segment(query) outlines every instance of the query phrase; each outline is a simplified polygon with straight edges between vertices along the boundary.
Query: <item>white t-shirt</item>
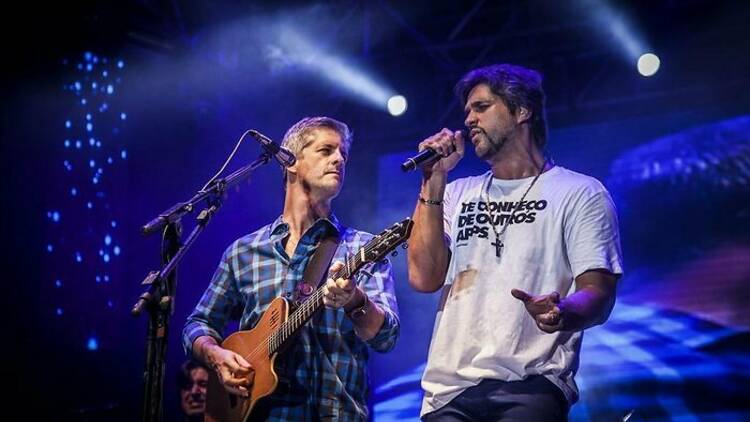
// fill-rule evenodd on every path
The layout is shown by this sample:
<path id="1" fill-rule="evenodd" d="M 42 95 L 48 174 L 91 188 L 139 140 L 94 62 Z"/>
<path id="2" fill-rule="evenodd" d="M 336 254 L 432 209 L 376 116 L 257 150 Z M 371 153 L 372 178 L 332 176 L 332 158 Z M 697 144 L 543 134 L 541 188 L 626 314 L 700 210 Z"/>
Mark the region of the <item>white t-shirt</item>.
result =
<path id="1" fill-rule="evenodd" d="M 486 188 L 492 173 L 456 180 L 448 185 L 444 197 L 445 230 L 452 254 L 432 336 L 427 366 L 421 383 L 425 393 L 421 414 L 426 414 L 443 406 L 467 388 L 478 384 L 482 379 L 519 380 L 535 374 L 542 374 L 561 389 L 570 403 L 577 401 L 578 391 L 574 379 L 583 332 L 546 334 L 539 329 L 521 302 L 510 295 L 511 288 L 518 288 L 532 295 L 547 294 L 557 290 L 562 298 L 575 292 L 574 278 L 588 270 L 602 268 L 616 274 L 622 274 L 621 251 L 616 213 L 610 195 L 596 179 L 556 166 L 542 174 L 520 204 L 518 203 L 534 177 L 511 180 L 492 179 L 489 198 L 498 233 L 502 231 L 515 207 L 519 207 L 501 239 L 504 245 L 500 258 L 496 257 L 495 234 L 489 222 Z"/>

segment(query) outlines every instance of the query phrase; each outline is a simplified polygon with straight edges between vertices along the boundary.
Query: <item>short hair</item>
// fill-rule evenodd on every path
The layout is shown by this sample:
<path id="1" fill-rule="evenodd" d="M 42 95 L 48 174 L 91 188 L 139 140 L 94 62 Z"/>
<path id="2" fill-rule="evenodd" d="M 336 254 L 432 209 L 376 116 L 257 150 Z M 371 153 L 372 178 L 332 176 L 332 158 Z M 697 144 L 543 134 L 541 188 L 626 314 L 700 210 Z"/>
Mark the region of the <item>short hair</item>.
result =
<path id="1" fill-rule="evenodd" d="M 294 154 L 297 158 L 306 145 L 305 140 L 305 136 L 311 132 L 318 129 L 331 129 L 341 137 L 343 144 L 348 151 L 353 138 L 352 132 L 346 124 L 333 118 L 322 116 L 316 117 L 306 117 L 302 119 L 289 128 L 282 141 L 282 146 Z M 284 184 L 286 184 L 287 176 L 286 170 L 282 167 Z"/>
<path id="2" fill-rule="evenodd" d="M 194 369 L 198 368 L 202 368 L 209 372 L 209 368 L 204 364 L 194 359 L 191 359 L 184 362 L 181 366 L 179 371 L 178 371 L 176 380 L 178 389 L 181 391 L 189 388 L 192 384 L 192 380 L 191 373 Z"/>
<path id="3" fill-rule="evenodd" d="M 547 129 L 545 113 L 545 94 L 542 87 L 542 76 L 538 71 L 517 65 L 507 64 L 496 64 L 471 70 L 461 78 L 454 88 L 454 92 L 465 106 L 469 94 L 474 87 L 483 83 L 488 85 L 493 93 L 501 98 L 513 115 L 519 107 L 525 108 L 531 112 L 530 124 L 531 134 L 538 147 L 543 149 L 546 145 L 547 139 Z"/>

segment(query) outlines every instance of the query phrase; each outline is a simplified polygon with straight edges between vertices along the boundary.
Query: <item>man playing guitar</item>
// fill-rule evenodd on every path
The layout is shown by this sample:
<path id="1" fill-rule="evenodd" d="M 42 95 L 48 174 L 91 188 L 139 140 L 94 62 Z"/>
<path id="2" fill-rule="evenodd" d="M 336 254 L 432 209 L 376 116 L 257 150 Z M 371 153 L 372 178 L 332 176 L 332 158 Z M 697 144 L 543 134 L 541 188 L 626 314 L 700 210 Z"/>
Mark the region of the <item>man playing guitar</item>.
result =
<path id="1" fill-rule="evenodd" d="M 340 225 L 331 209 L 331 203 L 342 187 L 352 133 L 345 124 L 327 117 L 303 118 L 288 130 L 281 144 L 296 156 L 297 162 L 284 170 L 285 197 L 283 213 L 273 222 L 231 244 L 225 253 L 206 291 L 187 321 L 183 331 L 185 349 L 212 368 L 226 391 L 238 397 L 248 397 L 260 376 L 243 356 L 221 346 L 225 324 L 229 319 L 239 319 L 240 331 L 254 327 L 275 298 L 284 297 L 292 301 L 303 299 L 318 287 L 315 280 L 303 280 L 304 271 L 320 240 L 330 235 L 338 236 L 340 241 L 333 258 L 332 273 L 342 269 L 343 263 L 371 239 L 372 235 Z M 301 421 L 324 420 L 367 420 L 367 363 L 369 348 L 385 353 L 394 347 L 400 328 L 390 263 L 386 259 L 366 264 L 354 277 L 327 280 L 321 290 L 325 308 L 303 326 L 275 361 L 278 384 L 272 394 L 259 400 L 247 420 Z"/>

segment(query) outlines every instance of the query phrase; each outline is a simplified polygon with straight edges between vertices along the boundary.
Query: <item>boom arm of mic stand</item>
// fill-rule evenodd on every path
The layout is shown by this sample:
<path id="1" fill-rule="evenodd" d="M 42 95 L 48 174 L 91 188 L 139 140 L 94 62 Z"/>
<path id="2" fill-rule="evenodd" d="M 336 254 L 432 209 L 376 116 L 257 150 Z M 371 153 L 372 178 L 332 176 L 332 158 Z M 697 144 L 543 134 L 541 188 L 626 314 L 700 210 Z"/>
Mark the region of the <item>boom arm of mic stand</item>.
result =
<path id="1" fill-rule="evenodd" d="M 168 224 L 178 220 L 187 213 L 192 211 L 196 202 L 208 198 L 220 198 L 228 188 L 248 179 L 254 169 L 269 162 L 271 157 L 268 153 L 264 153 L 253 162 L 239 169 L 225 178 L 216 180 L 208 189 L 199 192 L 187 202 L 180 202 L 166 211 L 142 228 L 143 234 L 149 234 L 160 230 Z M 160 271 L 151 271 L 141 284 L 150 286 L 140 297 L 131 309 L 131 315 L 136 316 L 140 315 L 145 307 L 154 300 L 160 283 L 169 275 L 216 211 L 220 205 L 219 200 L 215 199 L 209 208 L 203 210 L 197 218 L 198 224 L 180 249 Z"/>
<path id="2" fill-rule="evenodd" d="M 235 185 L 248 178 L 254 169 L 263 164 L 268 163 L 272 156 L 265 151 L 260 157 L 253 162 L 239 169 L 230 175 L 223 179 L 219 179 L 210 185 L 208 189 L 200 191 L 187 201 L 178 203 L 158 215 L 158 216 L 142 226 L 141 231 L 143 235 L 149 235 L 161 231 L 166 225 L 179 220 L 186 214 L 191 212 L 195 209 L 195 204 L 213 195 L 215 196 L 219 191 Z"/>

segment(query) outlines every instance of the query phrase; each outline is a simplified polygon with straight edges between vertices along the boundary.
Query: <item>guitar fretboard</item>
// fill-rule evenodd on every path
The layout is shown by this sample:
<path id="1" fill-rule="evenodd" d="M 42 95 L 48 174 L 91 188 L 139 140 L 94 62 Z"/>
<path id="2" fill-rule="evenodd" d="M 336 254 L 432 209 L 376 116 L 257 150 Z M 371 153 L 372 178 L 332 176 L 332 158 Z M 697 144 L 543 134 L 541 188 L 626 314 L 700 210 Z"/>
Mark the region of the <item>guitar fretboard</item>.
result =
<path id="1" fill-rule="evenodd" d="M 269 356 L 277 352 L 286 341 L 298 331 L 323 305 L 323 288 L 321 286 L 304 302 L 290 316 L 269 338 L 268 345 L 268 354 Z M 348 279 L 365 264 L 363 258 L 364 254 L 363 252 L 367 247 L 367 245 L 356 254 L 348 258 L 343 268 L 333 274 L 330 278 L 336 279 L 341 278 Z"/>

